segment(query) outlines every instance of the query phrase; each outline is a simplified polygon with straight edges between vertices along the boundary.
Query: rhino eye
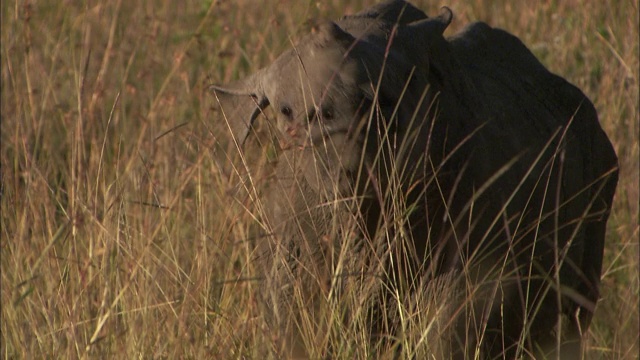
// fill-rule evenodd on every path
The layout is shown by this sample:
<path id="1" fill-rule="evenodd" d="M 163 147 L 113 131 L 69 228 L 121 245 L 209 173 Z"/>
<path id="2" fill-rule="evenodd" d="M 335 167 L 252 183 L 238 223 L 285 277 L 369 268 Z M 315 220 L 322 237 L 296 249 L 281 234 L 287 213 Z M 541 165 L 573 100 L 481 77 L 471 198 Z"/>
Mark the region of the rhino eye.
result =
<path id="1" fill-rule="evenodd" d="M 286 106 L 282 106 L 280 110 L 281 113 L 286 116 L 289 117 L 292 115 L 292 111 L 290 107 Z"/>
<path id="2" fill-rule="evenodd" d="M 323 108 L 325 109 L 322 109 L 321 114 L 322 119 L 328 120 L 332 120 L 334 118 L 334 114 L 332 110 L 327 108 Z"/>

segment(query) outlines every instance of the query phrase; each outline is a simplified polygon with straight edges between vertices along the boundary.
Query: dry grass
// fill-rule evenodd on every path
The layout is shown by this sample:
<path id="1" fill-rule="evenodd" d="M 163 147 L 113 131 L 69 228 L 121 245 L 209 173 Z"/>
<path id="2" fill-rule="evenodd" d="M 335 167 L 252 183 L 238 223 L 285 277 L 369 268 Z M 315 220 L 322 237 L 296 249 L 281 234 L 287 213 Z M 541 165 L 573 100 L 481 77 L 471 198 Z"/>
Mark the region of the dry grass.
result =
<path id="1" fill-rule="evenodd" d="M 177 8 L 172 1 L 126 2 L 120 0 L 106 3 L 39 1 L 2 1 L 1 203 L 1 250 L 2 356 L 6 358 L 261 358 L 269 351 L 270 336 L 256 319 L 255 272 L 248 260 L 251 216 L 227 194 L 235 184 L 221 175 L 212 150 L 216 134 L 210 99 L 203 90 L 208 78 L 226 82 L 268 64 L 295 38 L 320 18 L 335 18 L 347 11 L 352 13 L 373 1 L 354 0 L 349 2 L 251 1 L 189 1 Z M 456 16 L 449 34 L 473 20 L 483 20 L 517 34 L 549 68 L 577 85 L 593 100 L 620 159 L 621 175 L 607 237 L 601 300 L 589 333 L 588 358 L 634 359 L 639 351 L 638 206 L 639 202 L 638 85 L 638 0 L 599 2 L 592 1 L 490 2 L 453 0 L 446 5 L 423 0 L 414 2 L 433 15 L 441 4 L 450 6 Z M 350 354 L 342 339 L 328 338 L 311 345 L 318 351 L 328 341 Z"/>

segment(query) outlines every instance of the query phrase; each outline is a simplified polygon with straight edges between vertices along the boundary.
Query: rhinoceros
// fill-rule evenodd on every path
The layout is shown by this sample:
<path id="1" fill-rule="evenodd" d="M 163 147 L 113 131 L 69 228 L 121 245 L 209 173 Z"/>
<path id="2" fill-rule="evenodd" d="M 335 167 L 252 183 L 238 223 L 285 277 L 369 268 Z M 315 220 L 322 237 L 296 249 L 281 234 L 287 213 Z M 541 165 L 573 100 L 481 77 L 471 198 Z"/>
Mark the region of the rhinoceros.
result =
<path id="1" fill-rule="evenodd" d="M 210 86 L 236 151 L 240 151 L 255 122 L 268 107 L 273 108 L 273 125 L 277 130 L 280 149 L 273 183 L 263 201 L 266 210 L 263 215 L 269 234 L 256 242 L 256 257 L 266 276 L 264 291 L 267 307 L 280 320 L 286 308 L 277 297 L 294 297 L 290 282 L 298 279 L 305 294 L 326 294 L 339 270 L 338 257 L 358 269 L 378 269 L 385 289 L 407 288 L 406 297 L 428 286 L 430 279 L 457 273 L 464 282 L 480 288 L 472 301 L 470 292 L 464 294 L 452 338 L 451 356 L 512 357 L 528 354 L 543 354 L 550 349 L 560 350 L 562 357 L 574 350 L 590 322 L 598 299 L 606 226 L 617 182 L 617 157 L 598 120 L 593 104 L 577 87 L 547 70 L 517 37 L 479 21 L 468 25 L 459 33 L 447 38 L 442 35 L 454 16 L 449 8 L 445 8 L 434 18 L 403 0 L 385 1 L 361 12 L 318 26 L 269 65 L 232 84 Z M 372 325 L 373 332 L 393 331 L 393 326 Z M 344 243 L 357 244 L 345 252 Z M 318 274 L 326 274 L 326 288 Z M 359 265 L 353 259 L 370 259 Z"/>

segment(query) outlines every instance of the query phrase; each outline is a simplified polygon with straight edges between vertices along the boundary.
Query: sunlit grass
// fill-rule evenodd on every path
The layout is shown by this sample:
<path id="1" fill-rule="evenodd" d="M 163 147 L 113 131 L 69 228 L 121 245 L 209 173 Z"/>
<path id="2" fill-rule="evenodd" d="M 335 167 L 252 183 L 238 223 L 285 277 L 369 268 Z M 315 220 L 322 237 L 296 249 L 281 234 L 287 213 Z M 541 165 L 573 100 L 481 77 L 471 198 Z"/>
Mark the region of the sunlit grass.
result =
<path id="1" fill-rule="evenodd" d="M 273 336 L 262 326 L 249 242 L 255 221 L 245 204 L 231 200 L 238 181 L 219 172 L 221 157 L 214 145 L 216 137 L 223 136 L 204 86 L 211 81 L 226 83 L 268 64 L 316 22 L 361 9 L 373 1 L 327 2 L 275 1 L 189 1 L 180 6 L 161 0 L 152 3 L 119 1 L 99 3 L 2 1 L 1 183 L 1 250 L 2 356 L 8 358 L 82 358 L 86 357 L 155 358 L 261 358 L 272 352 Z M 456 1 L 448 3 L 414 2 L 431 15 L 443 4 L 454 10 L 455 20 L 446 34 L 452 34 L 471 21 L 482 20 L 518 35 L 547 66 L 581 88 L 592 100 L 620 158 L 621 174 L 608 231 L 600 302 L 588 336 L 588 358 L 625 359 L 638 356 L 639 311 L 638 248 L 638 158 L 638 1 L 597 2 L 579 1 L 510 2 Z M 328 343 L 344 358 L 369 351 L 363 335 L 328 316 L 328 335 L 310 346 L 318 355 Z M 326 312 L 337 314 L 343 306 L 357 309 L 357 298 L 344 293 L 345 305 L 326 303 Z M 259 162 L 267 148 L 254 140 L 248 152 Z M 427 328 L 433 319 L 421 318 L 407 326 Z"/>

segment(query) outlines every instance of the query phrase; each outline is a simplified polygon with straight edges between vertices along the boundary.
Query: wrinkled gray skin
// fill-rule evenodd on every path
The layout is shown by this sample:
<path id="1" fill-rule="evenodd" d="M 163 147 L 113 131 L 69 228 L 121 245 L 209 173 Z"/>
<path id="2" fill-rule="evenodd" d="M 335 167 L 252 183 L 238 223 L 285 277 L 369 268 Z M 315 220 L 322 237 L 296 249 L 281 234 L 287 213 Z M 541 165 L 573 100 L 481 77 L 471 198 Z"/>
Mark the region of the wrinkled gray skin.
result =
<path id="1" fill-rule="evenodd" d="M 440 16 L 431 18 L 405 1 L 387 1 L 360 13 L 321 26 L 269 66 L 234 84 L 212 87 L 237 144 L 242 145 L 260 111 L 270 105 L 277 114 L 275 122 L 284 149 L 277 170 L 277 186 L 268 202 L 267 217 L 276 235 L 258 244 L 259 259 L 271 273 L 283 269 L 268 262 L 274 252 L 286 251 L 291 262 L 330 270 L 320 236 L 335 225 L 336 217 L 360 221 L 362 238 L 380 239 L 375 229 L 381 224 L 380 215 L 389 206 L 388 189 L 399 192 L 413 208 L 406 226 L 413 242 L 411 269 L 414 276 L 435 276 L 462 268 L 479 283 L 502 276 L 495 298 L 479 305 L 478 313 L 486 315 L 487 327 L 481 348 L 487 356 L 514 356 L 525 321 L 528 330 L 524 345 L 530 350 L 551 346 L 555 340 L 553 329 L 560 313 L 571 319 L 564 334 L 577 341 L 579 327 L 585 332 L 597 302 L 605 229 L 617 181 L 617 158 L 610 143 L 601 128 L 593 105 L 579 89 L 546 70 L 516 37 L 482 23 L 469 24 L 461 33 L 447 39 L 442 36 L 453 14 L 445 8 Z M 366 199 L 355 206 L 326 210 L 321 204 L 353 195 Z M 563 290 L 559 298 L 555 290 L 559 282 Z M 398 179 L 398 187 L 391 186 L 391 179 Z"/>

